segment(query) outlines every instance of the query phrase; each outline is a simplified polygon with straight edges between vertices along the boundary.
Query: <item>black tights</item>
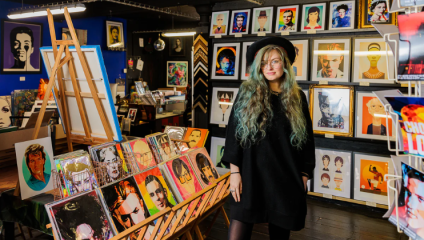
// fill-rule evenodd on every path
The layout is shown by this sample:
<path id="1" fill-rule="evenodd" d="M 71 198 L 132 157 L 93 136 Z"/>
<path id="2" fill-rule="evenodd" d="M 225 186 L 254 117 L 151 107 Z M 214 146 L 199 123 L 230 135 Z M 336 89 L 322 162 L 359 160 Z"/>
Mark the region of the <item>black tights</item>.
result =
<path id="1" fill-rule="evenodd" d="M 252 223 L 247 223 L 243 222 L 233 219 L 231 219 L 228 236 L 228 240 L 249 240 L 251 237 L 252 232 L 254 224 Z M 290 236 L 290 230 L 287 230 L 270 223 L 269 224 L 269 232 L 270 240 L 288 240 Z"/>

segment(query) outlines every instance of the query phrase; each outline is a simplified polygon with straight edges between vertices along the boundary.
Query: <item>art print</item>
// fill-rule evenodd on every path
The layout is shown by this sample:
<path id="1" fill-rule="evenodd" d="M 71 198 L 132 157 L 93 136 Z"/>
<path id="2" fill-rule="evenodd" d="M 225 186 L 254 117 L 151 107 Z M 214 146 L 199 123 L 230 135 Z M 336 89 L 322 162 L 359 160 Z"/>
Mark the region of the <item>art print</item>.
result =
<path id="1" fill-rule="evenodd" d="M 324 193 L 347 198 L 350 198 L 351 186 L 351 152 L 340 151 L 327 149 L 315 149 L 316 162 L 316 166 L 314 172 L 315 179 L 314 184 L 314 192 Z"/>
<path id="2" fill-rule="evenodd" d="M 313 42 L 313 52 L 312 81 L 317 81 L 324 80 L 328 81 L 345 82 L 349 82 L 350 72 L 350 38 L 348 39 L 337 39 L 315 40 Z"/>
<path id="3" fill-rule="evenodd" d="M 247 62 L 246 57 L 242 57 L 241 75 L 240 79 L 243 80 L 247 80 L 250 74 L 250 70 L 248 66 L 247 67 Z M 246 56 L 246 55 L 248 48 L 255 42 L 243 42 L 242 55 L 242 56 Z"/>
<path id="4" fill-rule="evenodd" d="M 10 73 L 41 73 L 41 60 L 40 49 L 42 42 L 42 24 L 34 23 L 26 23 L 7 20 L 3 20 L 2 25 L 1 39 L 2 45 L 1 74 Z"/>
<path id="5" fill-rule="evenodd" d="M 299 5 L 293 5 L 291 6 L 282 6 L 277 8 L 276 22 L 275 31 L 276 33 L 281 32 L 296 32 L 297 30 L 298 20 L 300 16 L 299 13 Z"/>
<path id="6" fill-rule="evenodd" d="M 141 139 L 137 139 L 129 142 L 131 149 L 134 154 L 138 167 L 140 171 L 144 171 L 146 169 L 156 166 L 156 162 L 154 157 L 151 151 L 145 138 Z"/>
<path id="7" fill-rule="evenodd" d="M 205 141 L 206 143 L 207 137 L 209 132 L 208 129 L 192 128 L 188 128 L 184 138 L 184 140 L 189 141 L 188 144 L 187 142 L 189 148 L 200 147 L 198 148 L 204 147 Z"/>
<path id="8" fill-rule="evenodd" d="M 167 61 L 167 87 L 186 87 L 188 83 L 188 62 L 186 61 Z"/>
<path id="9" fill-rule="evenodd" d="M 355 17 L 355 1 L 342 1 L 338 2 L 330 2 L 329 28 L 329 30 L 344 29 L 354 29 Z"/>
<path id="10" fill-rule="evenodd" d="M 169 39 L 169 56 L 185 56 L 185 50 L 186 46 L 185 43 L 185 39 L 182 37 L 172 37 L 170 38 Z"/>
<path id="11" fill-rule="evenodd" d="M 73 158 L 60 160 L 60 168 L 62 172 L 64 183 L 65 181 L 66 190 L 69 195 L 72 195 L 83 192 L 93 190 L 98 187 L 96 177 L 94 173 L 94 169 L 91 162 L 88 154 L 86 155 L 80 156 Z"/>
<path id="12" fill-rule="evenodd" d="M 295 49 L 296 57 L 294 62 L 292 65 L 296 78 L 297 81 L 304 80 L 308 80 L 307 72 L 308 68 L 309 50 L 309 40 L 295 40 L 291 41 Z"/>
<path id="13" fill-rule="evenodd" d="M 327 133 L 342 136 L 346 136 L 353 137 L 353 87 L 347 86 L 333 86 L 311 85 L 309 90 L 310 94 L 309 103 L 314 133 L 321 134 Z"/>
<path id="14" fill-rule="evenodd" d="M 11 125 L 11 121 L 10 119 L 12 107 L 11 106 L 11 96 L 0 96 L 0 110 L 1 108 L 0 115 L 0 127 L 7 127 Z"/>
<path id="15" fill-rule="evenodd" d="M 236 10 L 232 11 L 231 16 L 231 25 L 230 23 L 231 29 L 229 35 L 242 34 L 246 34 L 249 32 L 250 16 L 250 9 L 246 9 L 244 10 Z"/>
<path id="16" fill-rule="evenodd" d="M 135 121 L 138 109 L 136 108 L 130 108 L 128 112 L 128 118 L 132 120 L 130 121 L 133 122 Z"/>
<path id="17" fill-rule="evenodd" d="M 165 164 L 177 188 L 183 200 L 190 198 L 194 194 L 202 190 L 201 184 L 199 182 L 186 156 L 182 156 L 166 162 Z"/>
<path id="18" fill-rule="evenodd" d="M 372 24 L 395 24 L 395 20 L 396 18 L 395 14 L 390 14 L 389 11 L 390 7 L 387 1 L 383 0 L 359 0 L 359 28 L 373 28 Z"/>
<path id="19" fill-rule="evenodd" d="M 105 183 L 110 183 L 120 179 L 124 177 L 124 172 L 122 164 L 123 161 L 120 157 L 115 145 L 108 145 L 95 150 L 95 159 L 92 160 L 99 162 L 98 166 L 100 166 L 104 172 L 104 183 L 99 184 L 102 186 Z"/>
<path id="20" fill-rule="evenodd" d="M 23 200 L 48 191 L 53 190 L 53 181 L 51 175 L 51 170 L 55 169 L 51 139 L 50 137 L 47 137 L 34 140 L 17 143 L 15 145 L 16 156 L 17 162 L 21 196 Z"/>
<path id="21" fill-rule="evenodd" d="M 223 35 L 227 35 L 228 28 L 228 24 L 229 16 L 230 16 L 229 11 L 224 11 L 220 12 L 213 12 L 212 14 L 211 21 L 210 36 Z"/>
<path id="22" fill-rule="evenodd" d="M 107 47 L 112 48 L 124 48 L 125 44 L 124 37 L 123 28 L 123 23 L 119 22 L 110 21 L 106 21 L 107 41 L 106 39 L 107 45 Z"/>
<path id="23" fill-rule="evenodd" d="M 70 197 L 62 201 L 50 203 L 45 205 L 51 224 L 52 222 L 53 234 L 55 235 L 55 239 L 61 240 L 78 239 L 93 239 L 106 240 L 113 237 L 113 231 L 107 216 L 102 207 L 102 205 L 96 191 L 91 191 L 91 192 Z"/>
<path id="24" fill-rule="evenodd" d="M 219 44 L 214 44 L 213 60 L 212 65 L 212 79 L 226 79 L 231 80 L 229 79 L 238 80 L 239 65 L 240 43 L 221 43 Z"/>
<path id="25" fill-rule="evenodd" d="M 166 134 L 161 134 L 156 136 L 155 137 L 156 142 L 158 145 L 158 151 L 164 161 L 168 160 L 176 156 L 177 155 L 173 144 L 170 140 L 168 135 Z"/>
<path id="26" fill-rule="evenodd" d="M 388 132 L 390 139 L 394 141 L 393 132 L 394 127 L 391 119 L 386 120 L 386 113 L 383 104 L 379 100 L 373 93 L 369 92 L 357 92 L 356 103 L 356 137 L 363 138 L 385 140 L 387 141 L 387 132 Z"/>
<path id="27" fill-rule="evenodd" d="M 358 200 L 366 201 L 381 204 L 387 205 L 388 202 L 387 197 L 388 194 L 387 189 L 387 183 L 384 179 L 384 174 L 393 174 L 393 165 L 389 157 L 384 157 L 364 154 L 358 153 L 354 153 L 355 174 L 354 179 L 354 198 Z"/>
<path id="28" fill-rule="evenodd" d="M 134 176 L 142 195 L 145 202 L 150 215 L 153 215 L 169 207 L 171 208 L 175 206 L 177 203 L 170 189 L 167 184 L 165 179 L 158 167 L 155 167 Z"/>
<path id="29" fill-rule="evenodd" d="M 150 215 L 134 178 L 133 177 L 129 177 L 118 182 L 102 187 L 101 190 L 103 201 L 110 217 L 116 229 L 116 233 L 120 233 L 148 218 Z M 138 239 L 135 232 L 130 235 L 130 239 L 133 240 Z M 147 240 L 150 238 L 150 233 L 148 230 L 143 238 Z"/>
<path id="30" fill-rule="evenodd" d="M 187 155 L 188 156 L 194 170 L 199 180 L 199 181 L 204 188 L 212 184 L 220 177 L 208 153 L 205 148 L 199 148 L 188 152 Z"/>
<path id="31" fill-rule="evenodd" d="M 252 18 L 252 34 L 255 34 L 263 32 L 266 33 L 272 33 L 273 12 L 273 7 L 264 7 L 262 8 L 255 8 L 253 9 Z"/>
<path id="32" fill-rule="evenodd" d="M 307 4 L 303 5 L 302 24 L 301 31 L 315 30 L 320 31 L 320 30 L 324 30 L 325 26 L 326 10 L 326 3 L 320 3 L 316 4 Z"/>
<path id="33" fill-rule="evenodd" d="M 213 89 L 212 98 L 212 107 L 210 119 L 210 123 L 213 124 L 223 124 L 227 125 L 228 123 L 229 118 L 234 101 L 235 100 L 239 89 L 237 88 L 218 88 L 214 87 Z"/>
<path id="34" fill-rule="evenodd" d="M 79 29 L 75 29 L 75 32 L 77 36 L 78 40 L 78 41 L 81 47 L 82 46 L 87 45 L 87 30 Z M 62 28 L 62 34 L 65 34 L 67 38 L 65 39 L 68 40 L 72 40 L 72 37 L 68 28 Z M 64 40 L 63 37 L 62 35 L 62 40 Z"/>
<path id="35" fill-rule="evenodd" d="M 213 163 L 216 167 L 226 168 L 226 167 L 221 161 L 222 158 L 224 154 L 225 146 L 225 138 L 213 137 L 211 139 L 211 152 L 210 156 Z"/>

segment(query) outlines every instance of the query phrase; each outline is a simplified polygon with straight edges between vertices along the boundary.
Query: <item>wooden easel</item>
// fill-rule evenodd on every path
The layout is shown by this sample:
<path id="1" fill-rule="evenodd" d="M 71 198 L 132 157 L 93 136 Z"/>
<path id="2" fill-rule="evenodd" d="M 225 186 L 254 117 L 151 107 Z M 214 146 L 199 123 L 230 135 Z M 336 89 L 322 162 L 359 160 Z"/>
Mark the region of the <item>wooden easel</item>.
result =
<path id="1" fill-rule="evenodd" d="M 50 77 L 45 96 L 35 126 L 32 138 L 37 139 L 50 94 L 53 88 L 55 94 L 59 110 L 62 115 L 62 122 L 66 130 L 67 143 L 69 152 L 73 151 L 72 143 L 76 143 L 90 145 L 113 141 L 113 134 L 108 122 L 105 112 L 99 99 L 99 94 L 94 83 L 86 60 L 81 48 L 70 16 L 67 7 L 64 7 L 64 14 L 72 39 L 67 41 L 65 33 L 63 36 L 64 40 L 57 40 L 56 37 L 53 18 L 49 8 L 47 12 L 53 52 L 55 60 L 54 66 L 51 69 Z M 82 96 L 93 98 L 95 105 L 105 131 L 107 138 L 101 138 L 93 137 L 88 124 L 86 111 L 82 101 Z M 66 100 L 66 96 L 75 96 L 84 129 L 85 136 L 71 133 L 69 117 L 69 109 Z M 69 50 L 69 45 L 74 45 L 83 69 L 84 75 L 87 81 L 91 93 L 81 93 L 80 88 L 76 79 L 76 73 L 72 55 Z M 63 82 L 63 76 L 62 67 L 67 63 L 73 88 L 73 92 L 66 92 L 65 85 Z M 18 180 L 14 193 L 17 197 L 20 192 Z M 59 90 L 54 86 L 56 75 L 58 80 Z M 63 53 L 65 53 L 65 57 L 62 58 Z"/>

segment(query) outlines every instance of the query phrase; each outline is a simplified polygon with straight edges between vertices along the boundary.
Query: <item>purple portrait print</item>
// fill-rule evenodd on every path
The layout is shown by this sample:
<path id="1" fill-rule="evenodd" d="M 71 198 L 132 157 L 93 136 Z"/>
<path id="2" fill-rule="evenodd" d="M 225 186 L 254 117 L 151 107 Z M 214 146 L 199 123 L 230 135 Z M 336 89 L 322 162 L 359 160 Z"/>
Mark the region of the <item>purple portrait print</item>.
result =
<path id="1" fill-rule="evenodd" d="M 40 51 L 42 34 L 42 24 L 34 23 L 24 23 L 4 20 L 2 26 L 2 51 L 3 55 L 2 58 L 1 73 L 17 73 L 21 72 L 32 73 L 40 73 L 41 71 Z"/>

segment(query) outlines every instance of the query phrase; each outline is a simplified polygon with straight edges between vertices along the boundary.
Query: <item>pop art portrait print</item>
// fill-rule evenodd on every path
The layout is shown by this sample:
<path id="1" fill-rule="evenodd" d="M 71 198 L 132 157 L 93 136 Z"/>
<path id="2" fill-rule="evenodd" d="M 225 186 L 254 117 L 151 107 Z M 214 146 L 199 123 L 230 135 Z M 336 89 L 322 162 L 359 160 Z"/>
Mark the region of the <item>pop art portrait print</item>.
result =
<path id="1" fill-rule="evenodd" d="M 291 42 L 293 45 L 295 49 L 296 57 L 294 62 L 292 66 L 295 73 L 296 79 L 298 81 L 304 81 L 308 80 L 308 76 L 307 75 L 308 71 L 309 60 L 308 62 L 309 52 L 309 40 L 292 40 Z"/>
<path id="2" fill-rule="evenodd" d="M 302 24 L 301 31 L 315 30 L 320 31 L 325 29 L 326 17 L 326 3 L 320 3 L 316 4 L 307 4 L 303 5 Z"/>
<path id="3" fill-rule="evenodd" d="M 223 11 L 219 12 L 213 12 L 212 15 L 211 19 L 210 36 L 225 35 L 227 35 L 228 28 L 228 24 L 229 16 L 230 16 L 229 11 Z"/>
<path id="4" fill-rule="evenodd" d="M 329 26 L 329 30 L 344 29 L 354 29 L 355 17 L 355 1 L 342 1 L 338 2 L 330 2 Z"/>
<path id="5" fill-rule="evenodd" d="M 282 6 L 277 8 L 276 19 L 275 31 L 276 33 L 281 32 L 296 32 L 297 30 L 298 21 L 299 17 L 299 5 L 294 5 L 290 6 Z"/>
<path id="6" fill-rule="evenodd" d="M 223 124 L 227 125 L 228 123 L 229 118 L 234 101 L 235 100 L 239 89 L 237 88 L 215 88 L 214 86 L 212 97 L 213 95 L 212 102 L 212 112 L 210 118 L 210 123 L 213 124 Z"/>
<path id="7" fill-rule="evenodd" d="M 231 14 L 231 23 L 230 25 L 231 29 L 229 35 L 242 34 L 247 34 L 249 33 L 250 15 L 250 9 L 246 9 L 242 10 L 233 10 Z"/>
<path id="8" fill-rule="evenodd" d="M 213 58 L 212 67 L 212 79 L 221 79 L 236 80 L 238 79 L 239 65 L 240 43 L 221 43 L 219 44 L 214 44 Z"/>
<path id="9" fill-rule="evenodd" d="M 255 8 L 253 9 L 252 18 L 252 34 L 256 34 L 261 32 L 268 33 L 272 33 L 273 12 L 273 7 L 265 7 L 263 8 Z"/>

